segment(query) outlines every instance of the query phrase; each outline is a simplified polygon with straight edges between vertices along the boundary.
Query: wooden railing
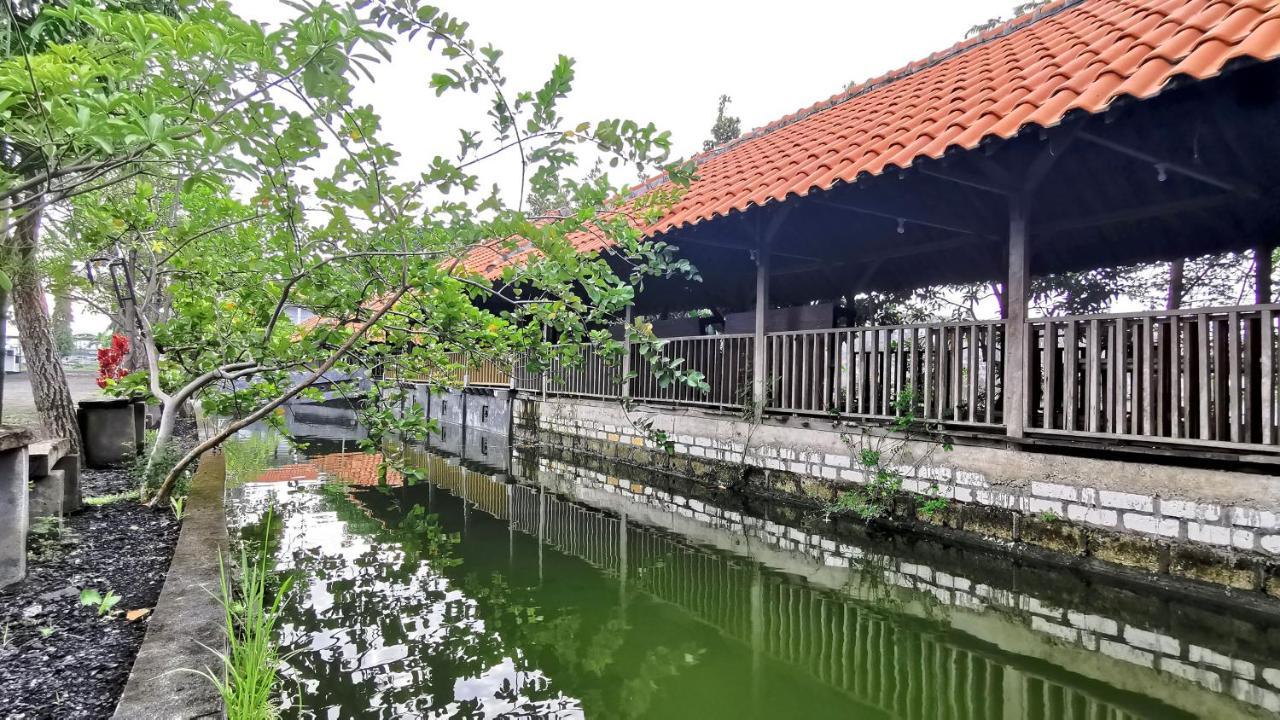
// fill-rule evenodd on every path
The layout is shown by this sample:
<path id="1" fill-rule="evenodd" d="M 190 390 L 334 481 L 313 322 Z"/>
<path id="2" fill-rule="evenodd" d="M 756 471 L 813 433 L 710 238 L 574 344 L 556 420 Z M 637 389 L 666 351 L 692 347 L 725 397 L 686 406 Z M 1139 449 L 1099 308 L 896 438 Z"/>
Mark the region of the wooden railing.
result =
<path id="1" fill-rule="evenodd" d="M 552 358 L 551 366 L 546 372 L 546 389 L 547 393 L 593 397 L 620 397 L 622 390 L 622 372 L 619 364 L 608 362 L 604 355 L 591 346 L 583 345 L 581 351 L 581 359 L 570 363 L 557 357 Z"/>
<path id="2" fill-rule="evenodd" d="M 1020 379 L 1027 399 L 1026 433 L 1033 435 L 1186 443 L 1233 448 L 1280 450 L 1280 379 L 1276 362 L 1280 344 L 1280 305 L 1032 319 L 1027 324 L 1027 370 Z M 765 336 L 767 411 L 889 421 L 906 413 L 929 422 L 996 430 L 1004 426 L 1005 322 L 991 321 L 781 332 Z M 635 377 L 625 383 L 621 361 L 610 362 L 588 345 L 573 363 L 558 359 L 542 374 L 517 361 L 514 373 L 496 368 L 468 371 L 470 384 L 514 385 L 524 391 L 602 398 L 621 397 L 626 390 L 636 400 L 734 408 L 748 404 L 753 380 L 754 337 L 750 334 L 667 338 L 660 347 L 663 358 L 684 360 L 679 369 L 702 373 L 709 389 L 704 391 L 680 382 L 661 384 L 648 359 L 633 347 L 629 361 Z"/>
<path id="3" fill-rule="evenodd" d="M 637 373 L 631 384 L 631 397 L 645 400 L 686 404 L 738 407 L 745 403 L 751 387 L 753 335 L 732 335 L 698 336 L 664 340 L 659 351 L 662 357 L 672 360 L 683 360 L 678 369 L 682 371 L 701 373 L 708 387 L 705 391 L 682 382 L 669 383 L 664 387 L 654 372 L 648 359 L 641 355 L 638 348 L 632 348 L 632 368 Z"/>
<path id="4" fill-rule="evenodd" d="M 1278 306 L 1238 307 L 1042 319 L 1030 321 L 1028 386 L 1030 393 L 1028 428 L 1051 433 L 1118 436 L 1213 445 L 1275 445 L 1277 441 L 1276 351 Z"/>
<path id="5" fill-rule="evenodd" d="M 919 419 L 992 426 L 1002 421 L 1000 390 L 1003 364 L 1003 323 L 979 322 L 786 332 L 767 335 L 766 355 L 769 363 L 769 410 L 891 419 L 909 412 Z"/>

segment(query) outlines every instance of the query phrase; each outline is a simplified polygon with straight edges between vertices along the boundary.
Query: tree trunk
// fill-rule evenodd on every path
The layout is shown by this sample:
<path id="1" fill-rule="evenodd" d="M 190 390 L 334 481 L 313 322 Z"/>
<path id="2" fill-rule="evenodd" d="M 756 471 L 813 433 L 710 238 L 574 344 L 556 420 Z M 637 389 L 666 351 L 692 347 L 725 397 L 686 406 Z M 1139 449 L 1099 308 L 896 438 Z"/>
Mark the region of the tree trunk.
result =
<path id="1" fill-rule="evenodd" d="M 82 448 L 75 407 L 63 369 L 60 363 L 36 267 L 36 253 L 41 215 L 40 211 L 30 211 L 13 225 L 13 237 L 17 260 L 13 281 L 12 301 L 22 348 L 27 361 L 29 377 L 37 410 L 43 425 L 53 436 L 70 439 L 72 454 L 79 454 Z"/>

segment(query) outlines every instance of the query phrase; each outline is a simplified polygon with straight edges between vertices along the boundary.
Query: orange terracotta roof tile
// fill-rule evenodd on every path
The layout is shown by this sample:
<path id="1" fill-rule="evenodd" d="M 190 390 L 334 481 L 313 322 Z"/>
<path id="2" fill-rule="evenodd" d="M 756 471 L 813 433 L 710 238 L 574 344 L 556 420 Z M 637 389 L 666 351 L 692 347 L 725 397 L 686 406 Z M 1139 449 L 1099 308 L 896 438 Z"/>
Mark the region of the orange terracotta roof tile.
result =
<path id="1" fill-rule="evenodd" d="M 1144 99 L 1156 96 L 1176 77 L 1206 79 L 1221 73 L 1231 61 L 1246 57 L 1265 62 L 1280 56 L 1280 0 L 1057 0 L 1040 9 L 748 133 L 742 138 L 697 157 L 699 178 L 667 216 L 645 230 L 652 236 L 724 215 L 857 181 L 860 175 L 876 175 L 957 149 L 971 149 L 988 140 L 1011 138 L 1029 126 L 1054 127 L 1072 112 L 1101 113 L 1122 97 Z M 505 258 L 491 248 L 479 248 L 466 261 L 466 269 L 495 278 L 504 264 L 519 261 L 522 253 Z M 604 246 L 597 236 L 573 238 L 583 252 Z M 662 184 L 659 177 L 646 183 L 639 191 Z"/>

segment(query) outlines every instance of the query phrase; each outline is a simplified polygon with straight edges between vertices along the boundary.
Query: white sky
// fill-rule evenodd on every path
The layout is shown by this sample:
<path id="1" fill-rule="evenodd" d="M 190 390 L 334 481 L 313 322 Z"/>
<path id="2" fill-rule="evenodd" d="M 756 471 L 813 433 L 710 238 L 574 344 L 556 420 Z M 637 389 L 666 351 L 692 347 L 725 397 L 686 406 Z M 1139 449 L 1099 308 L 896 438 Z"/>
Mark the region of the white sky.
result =
<path id="1" fill-rule="evenodd" d="M 471 23 L 470 36 L 480 44 L 490 43 L 504 52 L 503 67 L 515 89 L 537 88 L 546 78 L 559 53 L 576 59 L 575 87 L 562 109 L 571 126 L 581 120 L 617 117 L 649 122 L 672 132 L 678 157 L 699 152 L 714 119 L 719 95 L 731 95 L 730 113 L 741 117 L 744 132 L 831 96 L 850 81 L 863 81 L 961 41 L 968 28 L 988 18 L 1010 14 L 1017 0 L 918 0 L 914 3 L 797 1 L 789 3 L 654 1 L 639 3 L 562 0 L 517 3 L 481 0 L 440 3 L 445 10 Z M 413 175 L 435 155 L 456 156 L 458 127 L 483 125 L 483 108 L 448 95 L 441 101 L 426 85 L 439 60 L 430 56 L 420 36 L 376 70 L 376 82 L 362 82 L 356 100 L 371 104 L 383 118 L 385 135 L 403 154 L 403 164 Z M 270 23 L 289 16 L 292 10 L 273 0 L 232 0 L 233 7 L 244 16 Z M 512 174 L 505 168 L 496 177 L 506 183 Z"/>
<path id="2" fill-rule="evenodd" d="M 921 0 L 897 2 L 794 0 L 788 3 L 657 1 L 627 3 L 578 0 L 527 2 L 479 0 L 440 3 L 445 10 L 471 23 L 471 38 L 504 50 L 503 67 L 515 88 L 537 87 L 546 78 L 559 53 L 575 58 L 577 78 L 563 109 L 572 126 L 581 120 L 619 117 L 653 123 L 673 134 L 677 157 L 699 152 L 714 119 L 719 95 L 732 97 L 730 114 L 740 116 L 744 132 L 831 96 L 851 81 L 863 81 L 960 42 L 968 28 L 994 16 L 1008 17 L 1017 0 Z M 456 156 L 459 126 L 479 126 L 476 104 L 438 99 L 426 84 L 438 60 L 429 56 L 421 39 L 396 51 L 394 61 L 377 67 L 375 82 L 362 82 L 356 100 L 372 105 L 383 118 L 384 136 L 402 152 L 404 168 L 413 176 L 435 155 Z M 293 12 L 275 0 L 231 0 L 240 15 L 269 23 L 287 17 Z M 80 313 L 75 324 L 77 332 L 104 330 L 106 319 Z M 509 168 L 491 168 L 492 178 L 508 187 L 516 176 Z M 504 187 L 504 195 L 513 203 L 517 189 Z"/>

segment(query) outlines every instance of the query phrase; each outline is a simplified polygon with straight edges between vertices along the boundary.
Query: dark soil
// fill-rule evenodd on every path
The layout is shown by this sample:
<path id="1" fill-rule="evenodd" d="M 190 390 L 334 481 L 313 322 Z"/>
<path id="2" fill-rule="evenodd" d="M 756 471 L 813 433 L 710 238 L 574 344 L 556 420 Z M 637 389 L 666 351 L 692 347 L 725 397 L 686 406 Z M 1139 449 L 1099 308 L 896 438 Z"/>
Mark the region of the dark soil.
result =
<path id="1" fill-rule="evenodd" d="M 147 510 L 132 499 L 98 507 L 88 506 L 61 522 L 37 521 L 28 542 L 28 576 L 25 581 L 0 592 L 0 715 L 11 720 L 42 718 L 111 718 L 145 633 L 149 615 L 131 622 L 125 617 L 129 610 L 150 609 L 157 602 L 180 529 L 171 512 Z M 125 470 L 85 471 L 81 474 L 84 497 L 115 494 L 134 489 L 134 480 Z M 92 587 L 104 595 L 110 590 L 121 598 L 107 615 L 80 603 L 80 591 Z"/>

